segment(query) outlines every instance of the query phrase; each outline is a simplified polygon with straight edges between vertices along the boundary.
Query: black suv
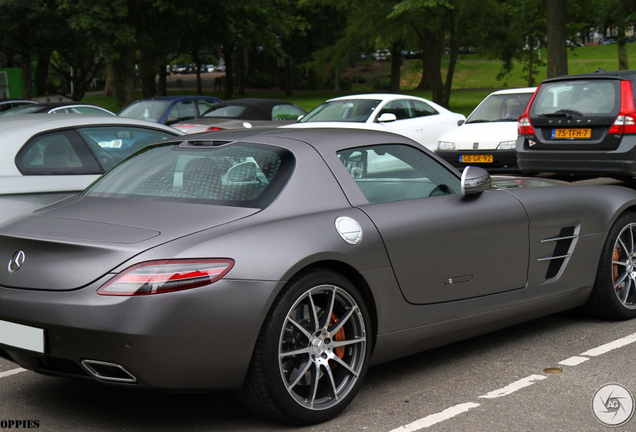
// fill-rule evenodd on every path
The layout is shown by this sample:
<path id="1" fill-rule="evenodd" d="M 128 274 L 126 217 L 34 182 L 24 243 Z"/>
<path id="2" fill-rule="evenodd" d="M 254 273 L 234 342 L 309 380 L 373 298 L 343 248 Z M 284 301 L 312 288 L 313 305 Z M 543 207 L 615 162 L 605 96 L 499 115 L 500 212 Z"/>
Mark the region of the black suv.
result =
<path id="1" fill-rule="evenodd" d="M 569 174 L 587 176 L 636 177 L 636 104 L 634 90 L 636 86 L 636 71 L 623 71 L 607 72 L 603 71 L 591 74 L 565 76 L 545 80 L 538 88 L 518 122 L 517 156 L 519 168 L 525 173 L 551 172 L 562 175 Z"/>

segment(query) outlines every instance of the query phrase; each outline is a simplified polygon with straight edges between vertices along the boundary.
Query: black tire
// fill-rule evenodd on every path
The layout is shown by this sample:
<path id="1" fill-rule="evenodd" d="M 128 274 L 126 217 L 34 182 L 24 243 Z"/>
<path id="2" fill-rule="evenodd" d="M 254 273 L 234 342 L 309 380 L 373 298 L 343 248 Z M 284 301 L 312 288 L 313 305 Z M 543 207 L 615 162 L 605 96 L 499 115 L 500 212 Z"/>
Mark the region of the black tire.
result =
<path id="1" fill-rule="evenodd" d="M 586 306 L 587 310 L 593 314 L 607 319 L 618 320 L 632 319 L 636 317 L 636 214 L 630 212 L 620 216 L 609 231 L 600 259 L 594 288 Z"/>
<path id="2" fill-rule="evenodd" d="M 246 379 L 238 395 L 247 406 L 258 413 L 277 419 L 295 423 L 314 424 L 329 420 L 345 409 L 355 396 L 366 374 L 371 348 L 371 331 L 368 312 L 361 296 L 352 283 L 341 275 L 329 270 L 318 270 L 301 276 L 291 281 L 278 297 L 271 309 L 260 332 Z"/>

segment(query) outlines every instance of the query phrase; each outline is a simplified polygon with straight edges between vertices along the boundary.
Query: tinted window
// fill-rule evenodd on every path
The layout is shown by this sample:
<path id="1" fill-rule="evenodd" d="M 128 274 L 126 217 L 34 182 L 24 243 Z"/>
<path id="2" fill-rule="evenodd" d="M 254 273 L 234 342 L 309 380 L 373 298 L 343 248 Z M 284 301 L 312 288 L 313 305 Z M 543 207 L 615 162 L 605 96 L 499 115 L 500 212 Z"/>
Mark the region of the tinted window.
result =
<path id="1" fill-rule="evenodd" d="M 204 117 L 223 117 L 236 118 L 240 117 L 247 108 L 243 106 L 233 105 L 229 105 L 231 106 L 213 107 L 204 113 Z"/>
<path id="2" fill-rule="evenodd" d="M 542 85 L 533 104 L 531 114 L 538 116 L 571 112 L 583 114 L 594 114 L 607 115 L 618 113 L 620 106 L 620 81 L 589 80 L 591 81 L 578 80 L 572 81 L 546 83 Z"/>
<path id="3" fill-rule="evenodd" d="M 497 121 L 512 121 L 516 122 L 523 113 L 533 93 L 520 93 L 518 94 L 504 94 L 488 96 L 471 114 L 465 123 L 475 123 Z"/>
<path id="4" fill-rule="evenodd" d="M 460 179 L 428 155 L 410 146 L 396 145 L 379 145 L 344 150 L 338 153 L 339 158 L 354 179 L 367 200 L 371 203 L 378 203 L 413 199 L 439 195 L 461 193 Z"/>
<path id="5" fill-rule="evenodd" d="M 78 128 L 78 131 L 98 158 L 105 170 L 111 169 L 114 165 L 135 152 L 151 144 L 173 137 L 175 135 L 164 131 L 131 126 L 96 126 L 90 127 Z"/>
<path id="6" fill-rule="evenodd" d="M 179 102 L 171 109 L 168 115 L 167 122 L 171 122 L 191 119 L 195 118 L 195 114 L 193 101 L 188 100 Z"/>
<path id="7" fill-rule="evenodd" d="M 143 100 L 132 104 L 127 107 L 118 114 L 120 116 L 155 122 L 158 122 L 164 114 L 170 105 L 170 101 L 159 100 L 155 101 Z"/>
<path id="8" fill-rule="evenodd" d="M 337 100 L 324 103 L 317 107 L 300 120 L 301 123 L 308 122 L 337 121 L 346 122 L 366 122 L 373 113 L 381 100 L 355 99 L 348 99 L 346 100 Z"/>
<path id="9" fill-rule="evenodd" d="M 28 142 L 19 153 L 16 159 L 16 164 L 23 175 L 64 175 L 87 174 L 101 174 L 103 171 L 86 145 L 74 131 L 67 130 L 55 132 L 37 136 Z"/>
<path id="10" fill-rule="evenodd" d="M 152 147 L 127 160 L 113 169 L 86 191 L 85 195 L 174 201 L 233 206 L 264 208 L 278 195 L 293 170 L 294 162 L 293 156 L 288 152 L 278 148 L 268 146 L 245 144 L 235 144 L 221 147 L 181 146 L 172 144 Z"/>
<path id="11" fill-rule="evenodd" d="M 272 120 L 296 120 L 300 116 L 305 114 L 302 110 L 298 108 L 293 105 L 285 104 L 274 106 L 272 110 Z"/>
<path id="12" fill-rule="evenodd" d="M 198 112 L 202 115 L 212 108 L 215 104 L 215 102 L 210 100 L 196 100 L 196 103 L 198 108 Z"/>

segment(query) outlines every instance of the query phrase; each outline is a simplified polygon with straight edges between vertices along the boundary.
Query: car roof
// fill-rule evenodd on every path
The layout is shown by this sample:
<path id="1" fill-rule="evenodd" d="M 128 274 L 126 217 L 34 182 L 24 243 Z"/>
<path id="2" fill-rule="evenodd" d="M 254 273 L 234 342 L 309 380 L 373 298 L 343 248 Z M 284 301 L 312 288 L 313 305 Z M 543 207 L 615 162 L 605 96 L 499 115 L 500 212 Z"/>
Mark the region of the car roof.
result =
<path id="1" fill-rule="evenodd" d="M 332 101 L 345 100 L 361 99 L 370 100 L 374 100 L 378 99 L 383 100 L 412 99 L 417 100 L 422 100 L 422 98 L 415 96 L 400 94 L 391 94 L 376 93 L 372 94 L 356 94 L 329 99 L 328 102 Z"/>
<path id="2" fill-rule="evenodd" d="M 201 99 L 217 101 L 221 101 L 222 100 L 215 97 L 199 95 L 179 95 L 177 96 L 159 96 L 148 98 L 143 98 L 134 101 L 130 104 L 145 101 L 175 101 L 193 99 Z"/>
<path id="3" fill-rule="evenodd" d="M 633 80 L 636 78 L 636 70 L 628 70 L 610 71 L 598 70 L 597 72 L 591 73 L 572 75 L 568 75 L 551 78 L 547 79 L 543 81 L 544 83 L 548 82 L 568 80 L 577 79 L 610 79 Z"/>
<path id="4" fill-rule="evenodd" d="M 280 99 L 260 98 L 242 98 L 238 99 L 228 100 L 218 103 L 215 107 L 229 106 L 233 105 L 246 106 L 271 106 L 285 104 L 289 105 L 293 105 L 293 103 L 289 101 Z"/>
<path id="5" fill-rule="evenodd" d="M 31 135 L 44 131 L 70 127 L 94 125 L 124 125 L 148 127 L 172 133 L 175 135 L 182 135 L 182 132 L 167 126 L 155 123 L 139 120 L 121 117 L 86 114 L 65 114 L 61 115 L 39 114 L 18 114 L 10 116 L 0 116 L 0 133 L 18 128 L 26 135 Z"/>
<path id="6" fill-rule="evenodd" d="M 515 88 L 505 89 L 499 90 L 494 92 L 489 95 L 509 94 L 528 93 L 533 93 L 536 91 L 537 87 L 525 87 L 523 88 Z"/>

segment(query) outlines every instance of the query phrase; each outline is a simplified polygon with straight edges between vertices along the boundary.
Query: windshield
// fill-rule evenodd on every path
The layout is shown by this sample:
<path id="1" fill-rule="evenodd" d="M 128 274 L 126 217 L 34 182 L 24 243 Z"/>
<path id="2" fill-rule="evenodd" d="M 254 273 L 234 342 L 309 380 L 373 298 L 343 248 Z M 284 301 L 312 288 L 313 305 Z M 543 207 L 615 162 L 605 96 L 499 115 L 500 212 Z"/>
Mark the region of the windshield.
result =
<path id="1" fill-rule="evenodd" d="M 533 93 L 517 93 L 515 94 L 508 94 L 490 95 L 471 113 L 466 122 L 467 123 L 477 123 L 503 121 L 507 121 L 516 122 L 523 113 Z"/>
<path id="2" fill-rule="evenodd" d="M 41 108 L 41 107 L 36 104 L 32 104 L 34 105 L 21 106 L 15 107 L 4 111 L 0 113 L 0 115 L 8 115 L 25 114 L 29 114 L 38 112 Z"/>
<path id="3" fill-rule="evenodd" d="M 531 116 L 559 116 L 600 114 L 609 115 L 617 115 L 620 108 L 620 85 L 618 80 L 575 80 L 559 82 L 547 83 L 542 85 L 532 106 Z"/>
<path id="4" fill-rule="evenodd" d="M 258 208 L 264 208 L 276 198 L 291 174 L 294 166 L 294 158 L 288 151 L 275 147 L 252 144 L 236 144 L 216 146 L 210 145 L 190 145 L 186 143 L 181 145 L 169 144 L 151 147 L 128 159 L 106 174 L 84 192 L 85 196 L 92 196 L 143 199 Z"/>
<path id="5" fill-rule="evenodd" d="M 325 102 L 311 111 L 299 121 L 300 123 L 313 122 L 356 122 L 363 123 L 367 121 L 381 101 L 380 100 L 360 99 L 348 99 L 346 100 L 337 100 Z"/>
<path id="6" fill-rule="evenodd" d="M 158 122 L 164 114 L 170 105 L 170 101 L 158 101 L 140 101 L 132 104 L 127 107 L 118 114 L 119 116 L 136 119 L 154 122 Z"/>

